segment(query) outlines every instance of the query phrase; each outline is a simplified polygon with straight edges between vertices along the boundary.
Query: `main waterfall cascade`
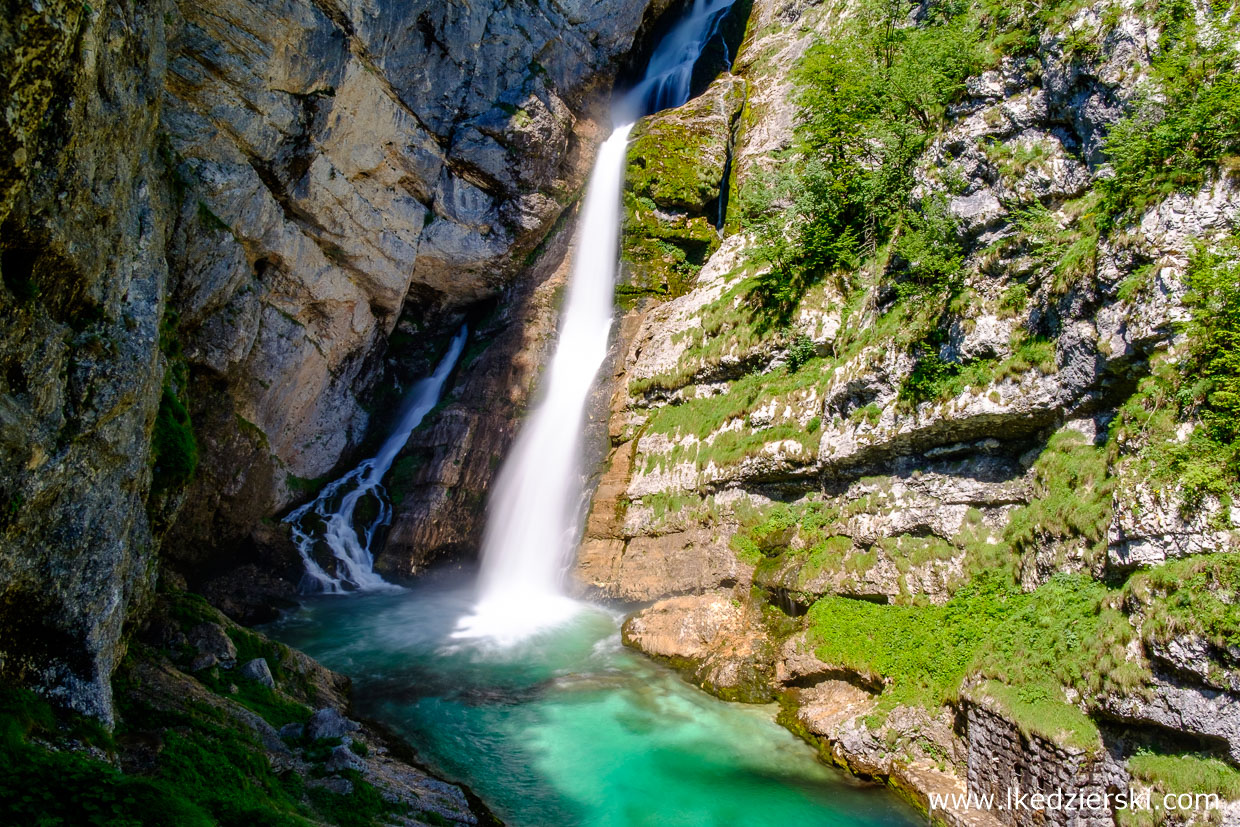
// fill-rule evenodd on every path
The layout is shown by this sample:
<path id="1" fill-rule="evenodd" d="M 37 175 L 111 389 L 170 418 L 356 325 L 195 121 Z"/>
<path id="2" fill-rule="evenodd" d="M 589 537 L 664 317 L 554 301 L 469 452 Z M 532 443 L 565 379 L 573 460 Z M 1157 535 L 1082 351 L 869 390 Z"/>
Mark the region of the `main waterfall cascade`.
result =
<path id="1" fill-rule="evenodd" d="M 583 452 L 586 401 L 607 351 L 612 322 L 627 141 L 637 117 L 684 104 L 689 99 L 694 66 L 735 0 L 696 0 L 690 12 L 672 28 L 656 48 L 642 81 L 614 104 L 614 131 L 601 147 L 588 184 L 574 251 L 574 262 L 557 346 L 543 384 L 543 395 L 520 434 L 492 489 L 489 519 L 484 533 L 478 600 L 473 614 L 461 620 L 455 636 L 487 638 L 504 644 L 519 640 L 571 616 L 579 606 L 562 593 L 563 569 L 579 539 L 586 500 Z"/>
<path id="2" fill-rule="evenodd" d="M 856 786 L 819 760 L 814 750 L 776 722 L 768 706 L 727 703 L 701 691 L 672 671 L 621 644 L 619 611 L 570 601 L 561 591 L 561 579 L 579 538 L 587 503 L 583 451 L 586 408 L 610 342 L 627 138 L 638 116 L 689 97 L 694 64 L 732 2 L 699 0 L 660 43 L 644 80 L 615 104 L 616 132 L 603 144 L 585 196 L 557 346 L 541 380 L 540 397 L 493 486 L 480 575 L 454 567 L 436 567 L 400 592 L 349 599 L 312 599 L 276 627 L 281 639 L 353 677 L 358 713 L 393 724 L 434 770 L 467 783 L 507 824 L 601 827 L 818 824 L 857 827 L 914 827 L 925 820 L 881 789 Z"/>
<path id="3" fill-rule="evenodd" d="M 324 487 L 316 499 L 293 511 L 285 520 L 291 527 L 292 537 L 305 565 L 301 591 L 333 593 L 398 589 L 373 571 L 372 543 L 378 530 L 391 523 L 392 506 L 382 487 L 382 480 L 413 431 L 438 402 L 444 387 L 464 348 L 468 331 L 464 324 L 452 340 L 448 349 L 431 375 L 420 380 L 411 388 L 397 426 L 382 445 L 377 455 L 364 461 L 346 475 Z M 314 547 L 320 540 L 326 543 L 336 562 L 336 575 L 326 571 L 315 558 Z M 378 504 L 377 513 L 359 525 L 357 511 L 359 503 L 369 496 Z"/>

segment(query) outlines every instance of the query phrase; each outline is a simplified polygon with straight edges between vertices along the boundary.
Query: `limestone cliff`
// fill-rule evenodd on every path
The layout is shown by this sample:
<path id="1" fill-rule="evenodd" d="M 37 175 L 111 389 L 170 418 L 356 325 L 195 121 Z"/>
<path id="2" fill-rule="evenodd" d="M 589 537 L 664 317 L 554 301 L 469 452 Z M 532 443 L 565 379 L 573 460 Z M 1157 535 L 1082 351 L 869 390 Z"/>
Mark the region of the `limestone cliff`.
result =
<path id="1" fill-rule="evenodd" d="M 1097 790 L 1128 783 L 1168 789 L 1145 754 L 1234 763 L 1225 636 L 1178 606 L 1230 601 L 1239 525 L 1234 468 L 1203 488 L 1188 469 L 1197 450 L 1225 465 L 1231 437 L 1210 437 L 1210 400 L 1189 403 L 1191 379 L 1175 377 L 1200 345 L 1205 284 L 1233 283 L 1239 191 L 1227 159 L 1170 182 L 1122 153 L 1182 117 L 1165 69 L 1188 41 L 1234 43 L 1231 13 L 1149 12 L 1123 2 L 1089 10 L 1068 4 L 1002 15 L 984 4 L 956 8 L 757 2 L 729 83 L 745 89 L 734 131 L 722 130 L 729 175 L 721 181 L 709 153 L 665 154 L 659 183 L 706 181 L 694 205 L 644 190 L 641 175 L 629 177 L 626 265 L 644 275 L 645 298 L 625 317 L 611 405 L 609 449 L 576 568 L 583 594 L 657 603 L 627 621 L 625 641 L 684 668 L 696 682 L 725 697 L 782 699 L 786 724 L 822 744 L 824 756 L 905 790 L 924 807 L 928 791 L 998 792 L 1013 778 Z M 701 100 L 643 123 L 645 133 L 712 134 L 715 109 Z M 711 199 L 726 200 L 726 221 L 694 262 L 691 223 Z M 1112 823 L 1110 809 L 1078 822 L 1050 814 L 1048 823 Z M 1194 599 L 1170 584 L 1185 576 L 1202 588 Z M 995 611 L 994 627 L 964 622 Z M 1022 624 L 1041 617 L 1042 638 Z M 649 164 L 635 143 L 631 164 Z"/>
<path id="2" fill-rule="evenodd" d="M 170 554 L 193 562 L 244 540 L 255 523 L 308 492 L 359 445 L 370 419 L 371 391 L 382 372 L 384 349 L 402 314 L 426 322 L 502 293 L 579 190 L 596 142 L 612 74 L 644 22 L 668 5 L 664 2 L 515 7 L 507 4 L 288 3 L 276 11 L 261 3 L 179 4 L 171 34 L 165 122 L 183 195 L 171 252 L 182 341 L 194 376 L 190 395 L 203 451 L 203 471 L 194 482 L 169 544 Z"/>
<path id="3" fill-rule="evenodd" d="M 159 346 L 168 279 L 166 231 L 171 208 L 159 151 L 159 102 L 166 59 L 163 8 L 160 3 L 115 3 L 96 9 L 81 3 L 9 3 L 0 26 L 0 65 L 5 66 L 0 133 L 0 241 L 4 290 L 0 290 L 0 483 L 0 671 L 7 678 L 47 688 L 59 702 L 107 720 L 112 715 L 110 677 L 119 662 L 121 629 L 152 585 L 156 549 L 144 506 L 152 479 L 150 439 L 168 363 Z"/>
<path id="4" fill-rule="evenodd" d="M 530 306 L 516 300 L 542 278 L 522 278 L 560 214 L 574 201 L 593 153 L 614 75 L 638 39 L 670 4 L 664 0 L 543 5 L 313 2 L 11 3 L 0 26 L 0 65 L 5 66 L 0 172 L 4 332 L 0 333 L 0 490 L 4 503 L 0 526 L 0 672 L 92 715 L 111 718 L 109 679 L 123 653 L 122 627 L 137 616 L 160 568 L 197 586 L 222 570 L 256 560 L 254 532 L 344 462 L 352 461 L 373 417 L 381 421 L 385 402 L 374 388 L 393 360 L 431 357 L 437 331 L 483 300 L 500 301 L 502 316 L 518 331 Z M 480 380 L 465 372 L 466 394 L 524 394 L 530 375 Z M 485 461 L 463 494 L 476 504 L 490 472 Z M 256 542 L 279 547 L 277 533 L 264 529 Z"/>

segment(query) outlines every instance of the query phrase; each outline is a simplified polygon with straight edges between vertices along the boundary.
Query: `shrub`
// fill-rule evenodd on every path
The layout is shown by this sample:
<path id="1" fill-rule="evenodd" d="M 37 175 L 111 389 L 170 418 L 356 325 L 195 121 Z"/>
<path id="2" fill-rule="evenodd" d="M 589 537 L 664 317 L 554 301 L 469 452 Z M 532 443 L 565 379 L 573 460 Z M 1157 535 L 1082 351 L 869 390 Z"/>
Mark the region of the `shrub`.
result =
<path id="1" fill-rule="evenodd" d="M 816 347 L 812 339 L 803 334 L 797 334 L 789 345 L 787 353 L 787 367 L 790 372 L 796 372 L 803 365 L 817 355 Z"/>
<path id="2" fill-rule="evenodd" d="M 1099 183 L 1108 220 L 1137 212 L 1175 190 L 1201 186 L 1207 171 L 1240 152 L 1240 79 L 1231 37 L 1222 36 L 1209 46 L 1199 38 L 1194 6 L 1186 0 L 1177 0 L 1159 5 L 1158 21 L 1162 29 L 1159 57 L 1153 62 L 1153 78 L 1131 113 L 1111 128 L 1105 147 L 1115 175 Z M 1216 17 L 1211 21 L 1229 33 L 1232 22 Z M 1220 15 L 1221 7 L 1207 6 L 1206 14 Z"/>
<path id="3" fill-rule="evenodd" d="M 1240 433 L 1240 238 L 1232 237 L 1213 250 L 1200 250 L 1190 259 L 1185 300 L 1191 316 L 1184 328 L 1188 348 L 1178 362 L 1162 362 L 1139 384 L 1138 391 L 1122 408 L 1114 429 L 1126 441 L 1139 443 L 1139 468 L 1154 481 L 1180 486 L 1183 495 L 1182 508 L 1188 514 L 1199 508 L 1208 495 L 1229 503 L 1240 485 L 1240 450 L 1235 443 Z M 1182 422 L 1199 422 L 1185 440 L 1177 436 Z"/>

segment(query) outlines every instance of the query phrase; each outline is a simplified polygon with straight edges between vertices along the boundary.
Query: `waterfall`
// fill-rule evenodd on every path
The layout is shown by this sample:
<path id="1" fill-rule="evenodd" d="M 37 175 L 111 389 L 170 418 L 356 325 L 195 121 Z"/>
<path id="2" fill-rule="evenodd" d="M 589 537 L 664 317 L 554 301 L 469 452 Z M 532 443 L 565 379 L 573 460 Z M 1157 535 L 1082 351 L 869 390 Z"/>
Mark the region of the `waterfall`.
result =
<path id="1" fill-rule="evenodd" d="M 376 456 L 365 460 L 344 476 L 324 487 L 316 499 L 293 511 L 285 520 L 291 527 L 294 542 L 304 562 L 305 570 L 301 586 L 304 592 L 340 593 L 355 590 L 398 589 L 373 571 L 372 543 L 378 529 L 391 523 L 392 506 L 382 486 L 382 480 L 413 431 L 439 400 L 445 384 L 463 350 L 468 329 L 463 325 L 431 375 L 415 383 L 406 400 L 396 428 L 385 441 Z M 319 541 L 325 542 L 336 561 L 336 575 L 327 572 L 315 559 L 314 550 Z M 377 504 L 377 513 L 359 525 L 357 506 L 367 496 Z"/>
<path id="2" fill-rule="evenodd" d="M 614 284 L 618 262 L 621 204 L 628 136 L 637 117 L 688 101 L 694 66 L 734 0 L 696 0 L 688 14 L 675 25 L 657 46 L 641 83 L 617 101 L 612 114 L 617 126 L 600 148 L 587 188 L 573 254 L 574 260 L 556 348 L 543 380 L 541 399 L 523 427 L 491 490 L 489 519 L 483 536 L 482 564 L 474 613 L 461 620 L 455 636 L 486 638 L 506 644 L 563 621 L 579 607 L 561 592 L 563 570 L 579 539 L 585 495 L 583 457 L 585 407 L 597 373 L 607 353 L 613 313 Z"/>

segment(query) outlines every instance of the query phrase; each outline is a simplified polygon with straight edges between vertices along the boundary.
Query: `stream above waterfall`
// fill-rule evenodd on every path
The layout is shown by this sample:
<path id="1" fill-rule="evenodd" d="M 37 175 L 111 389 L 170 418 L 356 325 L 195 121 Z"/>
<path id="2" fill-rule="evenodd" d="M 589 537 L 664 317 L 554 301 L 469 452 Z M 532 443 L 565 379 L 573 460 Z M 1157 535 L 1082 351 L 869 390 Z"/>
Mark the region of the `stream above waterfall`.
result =
<path id="1" fill-rule="evenodd" d="M 422 760 L 439 773 L 467 784 L 509 825 L 593 825 L 611 827 L 646 825 L 853 825 L 857 827 L 907 827 L 921 822 L 914 811 L 886 789 L 859 783 L 818 761 L 813 749 L 774 722 L 774 707 L 725 703 L 684 682 L 671 670 L 621 646 L 618 612 L 587 606 L 569 622 L 510 646 L 451 637 L 458 620 L 472 610 L 472 572 L 444 572 L 427 576 L 404 592 L 309 598 L 303 608 L 266 631 L 353 678 L 357 712 L 387 724 L 416 745 Z"/>

